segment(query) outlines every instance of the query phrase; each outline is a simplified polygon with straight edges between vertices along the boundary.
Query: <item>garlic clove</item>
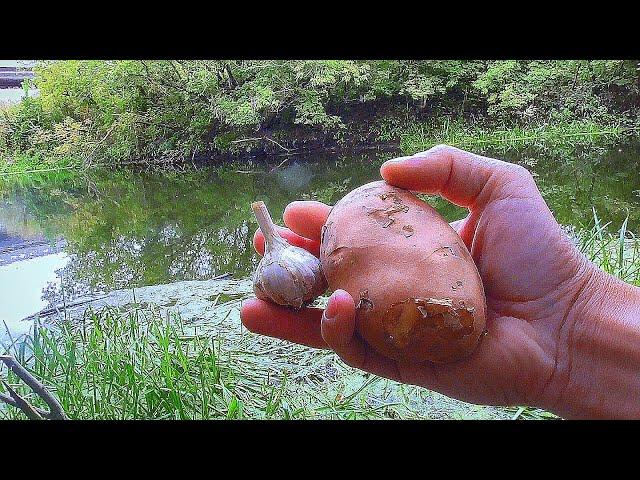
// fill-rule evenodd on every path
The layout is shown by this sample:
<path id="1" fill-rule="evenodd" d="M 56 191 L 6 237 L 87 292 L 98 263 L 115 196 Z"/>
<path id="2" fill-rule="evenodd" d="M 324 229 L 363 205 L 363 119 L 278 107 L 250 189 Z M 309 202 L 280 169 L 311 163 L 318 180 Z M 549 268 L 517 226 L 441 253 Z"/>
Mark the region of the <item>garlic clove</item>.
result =
<path id="1" fill-rule="evenodd" d="M 265 253 L 254 274 L 254 292 L 258 298 L 298 309 L 310 302 L 326 290 L 327 284 L 321 269 L 321 265 L 319 259 L 304 249 L 291 245 L 279 235 L 263 202 L 253 202 L 252 207 L 265 239 Z"/>

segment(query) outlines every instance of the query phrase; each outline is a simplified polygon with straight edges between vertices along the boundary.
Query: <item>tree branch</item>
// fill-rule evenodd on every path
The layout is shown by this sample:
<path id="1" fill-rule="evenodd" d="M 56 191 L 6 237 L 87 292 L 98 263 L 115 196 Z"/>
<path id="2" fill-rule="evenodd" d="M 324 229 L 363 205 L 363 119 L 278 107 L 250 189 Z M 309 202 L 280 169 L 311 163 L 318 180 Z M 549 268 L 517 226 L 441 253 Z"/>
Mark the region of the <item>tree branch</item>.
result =
<path id="1" fill-rule="evenodd" d="M 243 139 L 236 140 L 229 142 L 232 144 L 244 143 L 254 141 L 266 140 L 276 145 L 287 152 L 288 153 L 292 151 L 292 150 L 285 147 L 276 141 L 271 138 L 267 136 L 262 136 L 264 137 L 258 137 Z"/>
<path id="2" fill-rule="evenodd" d="M 32 405 L 31 405 L 24 399 L 4 381 L 1 381 L 9 393 L 14 403 L 13 404 L 24 413 L 31 420 L 42 420 L 43 418 L 35 409 Z"/>
<path id="3" fill-rule="evenodd" d="M 18 404 L 14 398 L 8 395 L 0 394 L 0 401 L 12 406 L 16 408 L 20 408 Z M 49 419 L 51 418 L 51 413 L 38 407 L 34 407 L 34 410 L 43 417 Z"/>
<path id="4" fill-rule="evenodd" d="M 21 365 L 11 356 L 7 355 L 1 355 L 0 360 L 33 390 L 49 407 L 51 411 L 51 418 L 64 420 L 68 419 L 61 405 L 58 401 L 51 393 L 47 391 L 46 387 L 36 379 Z M 26 402 L 13 391 L 5 382 L 4 383 L 12 398 L 18 403 Z M 34 408 L 27 404 L 34 412 Z M 20 406 L 17 407 L 22 409 Z"/>

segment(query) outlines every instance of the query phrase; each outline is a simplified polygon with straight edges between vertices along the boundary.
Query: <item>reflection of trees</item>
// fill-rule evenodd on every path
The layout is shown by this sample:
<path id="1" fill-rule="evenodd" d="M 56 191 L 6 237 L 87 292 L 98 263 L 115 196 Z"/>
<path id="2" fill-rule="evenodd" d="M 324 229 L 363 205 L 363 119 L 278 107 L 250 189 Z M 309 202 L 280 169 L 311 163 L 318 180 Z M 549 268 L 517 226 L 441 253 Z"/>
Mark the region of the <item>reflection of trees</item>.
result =
<path id="1" fill-rule="evenodd" d="M 596 209 L 598 216 L 611 224 L 611 230 L 618 229 L 629 214 L 629 229 L 638 232 L 640 220 L 640 209 L 638 209 L 638 197 L 634 195 L 634 190 L 640 188 L 640 179 L 637 174 L 640 164 L 640 144 L 634 143 L 622 146 L 595 146 L 574 148 L 572 152 L 547 150 L 537 152 L 538 161 L 534 169 L 538 175 L 536 179 L 541 192 L 559 222 L 563 224 L 571 224 L 582 229 L 592 225 L 593 216 L 592 208 Z"/>
<path id="2" fill-rule="evenodd" d="M 73 186 L 64 176 L 52 175 L 50 181 L 44 182 L 42 178 L 18 177 L 9 185 L 0 178 L 0 225 L 7 233 L 26 238 L 30 238 L 44 236 L 51 240 L 59 238 L 58 220 L 66 219 L 72 210 L 72 206 L 65 202 L 65 197 L 73 194 Z"/>
<path id="3" fill-rule="evenodd" d="M 272 165 L 226 165 L 219 168 L 168 173 L 136 173 L 129 171 L 94 173 L 91 179 L 75 179 L 15 187 L 10 193 L 4 192 L 4 197 L 18 198 L 28 213 L 31 226 L 39 224 L 51 236 L 64 235 L 71 260 L 62 275 L 68 299 L 92 289 L 108 289 L 156 284 L 188 279 L 206 279 L 222 273 L 231 272 L 238 276 L 249 275 L 257 261 L 251 243 L 256 224 L 249 207 L 251 202 L 260 199 L 265 200 L 275 220 L 280 220 L 285 205 L 294 199 L 314 199 L 333 204 L 351 189 L 379 178 L 379 164 L 393 154 L 371 154 L 341 158 L 314 156 L 313 160 L 293 159 L 271 173 Z M 593 204 L 602 218 L 620 225 L 628 207 L 632 216 L 629 227 L 637 229 L 640 211 L 631 207 L 638 202 L 633 192 L 640 188 L 636 175 L 639 155 L 636 148 L 622 155 L 615 150 L 573 152 L 569 157 L 567 152 L 538 148 L 525 151 L 502 151 L 499 157 L 528 164 L 538 175 L 537 180 L 541 190 L 560 222 L 577 224 L 588 223 Z M 428 200 L 449 220 L 460 218 L 465 210 L 431 196 Z M 251 169 L 251 174 L 237 173 Z"/>
<path id="4" fill-rule="evenodd" d="M 251 244 L 253 233 L 257 226 L 249 208 L 250 203 L 259 198 L 267 202 L 274 218 L 280 219 L 287 202 L 307 196 L 333 203 L 352 187 L 341 181 L 349 175 L 355 184 L 364 183 L 377 176 L 377 163 L 370 160 L 332 168 L 320 161 L 303 165 L 294 159 L 290 164 L 270 173 L 272 166 L 254 165 L 254 174 L 237 174 L 238 166 L 230 165 L 211 170 L 165 173 L 102 172 L 87 179 L 75 179 L 48 191 L 45 184 L 39 188 L 20 188 L 13 192 L 13 196 L 23 196 L 38 221 L 66 239 L 70 260 L 62 275 L 62 284 L 68 299 L 90 291 L 156 284 L 188 279 L 206 279 L 222 273 L 231 272 L 239 276 L 249 275 L 257 260 Z M 53 292 L 47 293 L 54 300 Z"/>
<path id="5" fill-rule="evenodd" d="M 26 238 L 31 238 L 41 235 L 41 230 L 37 221 L 26 209 L 20 199 L 14 198 L 9 201 L 4 201 L 0 200 L 0 232 L 10 236 L 14 236 Z"/>
<path id="6" fill-rule="evenodd" d="M 242 210 L 239 205 L 248 205 L 254 196 L 252 182 L 242 185 L 219 181 L 203 172 L 190 172 L 177 175 L 144 175 L 140 177 L 129 173 L 130 178 L 95 182 L 100 194 L 100 201 L 88 201 L 79 205 L 65 233 L 69 243 L 68 249 L 76 255 L 78 261 L 71 264 L 74 279 L 92 284 L 113 288 L 161 283 L 185 279 L 203 279 L 228 271 L 246 271 L 251 268 L 252 256 L 250 245 L 249 208 Z M 133 184 L 135 188 L 122 189 L 122 183 Z"/>

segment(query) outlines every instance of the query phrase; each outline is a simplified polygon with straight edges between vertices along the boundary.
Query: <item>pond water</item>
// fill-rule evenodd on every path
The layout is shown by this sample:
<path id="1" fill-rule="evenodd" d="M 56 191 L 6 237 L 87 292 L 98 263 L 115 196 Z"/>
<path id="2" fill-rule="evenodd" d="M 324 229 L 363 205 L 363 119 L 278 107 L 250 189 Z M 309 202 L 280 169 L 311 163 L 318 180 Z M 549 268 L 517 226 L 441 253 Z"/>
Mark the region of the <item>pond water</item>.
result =
<path id="1" fill-rule="evenodd" d="M 24 89 L 20 88 L 0 88 L 0 108 L 12 105 L 21 102 L 26 96 L 33 97 L 40 95 L 38 89 L 32 89 L 25 93 Z"/>
<path id="2" fill-rule="evenodd" d="M 62 172 L 38 177 L 13 177 L 0 185 L 0 317 L 15 334 L 24 330 L 23 318 L 48 306 L 69 302 L 80 296 L 122 288 L 161 284 L 184 280 L 207 279 L 227 272 L 240 279 L 250 275 L 258 259 L 252 248 L 252 236 L 257 226 L 248 205 L 259 198 L 265 201 L 275 219 L 279 220 L 287 203 L 297 199 L 313 199 L 332 204 L 353 188 L 379 178 L 379 166 L 384 160 L 399 156 L 398 152 L 373 151 L 365 153 L 323 153 L 305 157 L 284 157 L 166 172 L 102 171 L 79 177 Z M 541 145 L 527 149 L 475 150 L 482 153 L 525 165 L 533 172 L 543 195 L 559 222 L 579 228 L 589 228 L 593 223 L 593 211 L 615 231 L 629 215 L 628 228 L 640 234 L 640 144 L 636 141 L 597 146 L 552 148 Z M 450 221 L 465 216 L 465 210 L 430 196 L 427 200 Z"/>

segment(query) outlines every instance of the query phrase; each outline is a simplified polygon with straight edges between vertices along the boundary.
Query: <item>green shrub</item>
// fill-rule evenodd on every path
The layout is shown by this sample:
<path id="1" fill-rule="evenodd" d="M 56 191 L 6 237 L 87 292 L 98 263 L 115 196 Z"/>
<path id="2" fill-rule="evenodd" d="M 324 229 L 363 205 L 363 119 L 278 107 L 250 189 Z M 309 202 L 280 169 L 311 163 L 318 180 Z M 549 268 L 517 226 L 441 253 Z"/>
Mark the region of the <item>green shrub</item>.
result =
<path id="1" fill-rule="evenodd" d="M 185 61 L 86 61 L 42 61 L 36 68 L 35 83 L 41 93 L 0 114 L 0 154 L 4 159 L 17 154 L 36 155 L 53 160 L 71 156 L 85 163 L 118 163 L 133 159 L 188 158 L 196 152 L 230 147 L 229 138 L 248 138 L 285 131 L 295 126 L 303 131 L 342 136 L 349 121 L 357 127 L 372 121 L 381 121 L 396 111 L 403 110 L 406 125 L 427 116 L 437 120 L 444 117 L 473 122 L 516 125 L 587 120 L 605 124 L 621 120 L 636 121 L 640 102 L 638 61 L 440 61 L 265 60 Z M 348 115 L 356 105 L 370 102 L 385 105 L 374 119 Z"/>

